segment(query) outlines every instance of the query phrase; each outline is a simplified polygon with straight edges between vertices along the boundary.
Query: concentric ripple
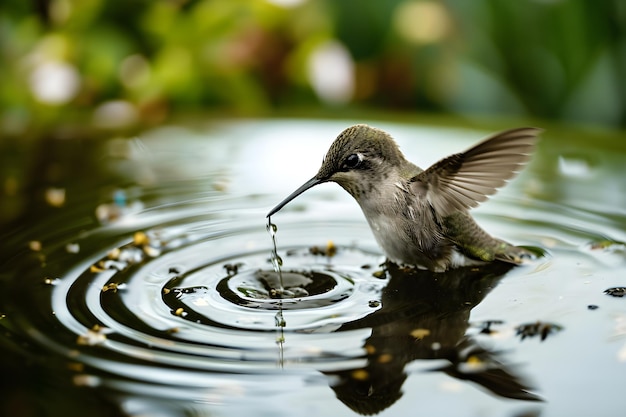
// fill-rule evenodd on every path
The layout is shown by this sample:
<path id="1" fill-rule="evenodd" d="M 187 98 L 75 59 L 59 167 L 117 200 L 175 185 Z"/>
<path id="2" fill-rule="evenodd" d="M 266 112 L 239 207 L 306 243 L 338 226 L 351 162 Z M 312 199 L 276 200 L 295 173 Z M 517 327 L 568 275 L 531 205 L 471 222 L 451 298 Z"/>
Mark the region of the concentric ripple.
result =
<path id="1" fill-rule="evenodd" d="M 268 246 L 269 237 L 252 229 L 243 229 L 237 234 L 219 236 L 205 221 L 135 232 L 131 242 L 108 248 L 97 257 L 68 271 L 55 283 L 52 296 L 52 307 L 58 320 L 77 335 L 77 344 L 98 346 L 138 360 L 149 358 L 151 364 L 210 370 L 249 371 L 253 369 L 275 369 L 278 358 L 284 363 L 295 359 L 300 364 L 314 361 L 319 369 L 321 358 L 348 359 L 344 354 L 346 346 L 330 348 L 329 333 L 347 322 L 366 316 L 380 307 L 380 292 L 387 280 L 372 276 L 382 259 L 380 255 L 352 247 L 339 247 L 334 257 L 319 256 L 306 247 L 290 248 L 283 276 L 286 291 L 291 292 L 292 298 L 275 299 L 270 296 L 271 283 L 276 277 L 270 263 L 268 250 L 253 249 L 247 252 L 225 256 L 216 250 L 216 246 L 231 249 L 239 244 L 244 235 L 249 248 Z M 311 336 L 302 341 L 301 334 L 324 333 L 325 345 L 311 344 Z M 285 325 L 277 329 L 276 316 L 278 309 L 284 314 Z M 278 330 L 286 342 L 277 347 Z M 297 265 L 298 269 L 289 270 L 288 265 Z"/>

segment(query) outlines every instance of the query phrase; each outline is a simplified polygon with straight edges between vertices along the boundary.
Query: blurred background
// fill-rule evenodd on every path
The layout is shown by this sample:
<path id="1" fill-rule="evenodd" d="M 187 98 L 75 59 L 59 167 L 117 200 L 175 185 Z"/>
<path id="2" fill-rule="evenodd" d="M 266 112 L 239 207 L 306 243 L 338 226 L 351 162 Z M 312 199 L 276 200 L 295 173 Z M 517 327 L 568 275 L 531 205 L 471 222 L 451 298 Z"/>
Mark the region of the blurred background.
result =
<path id="1" fill-rule="evenodd" d="M 583 128 L 610 134 L 612 146 L 626 147 L 626 2 L 619 0 L 385 0 L 3 0 L 0 22 L 0 225 L 17 220 L 23 225 L 30 225 L 26 211 L 35 219 L 67 204 L 66 200 L 112 183 L 104 158 L 127 159 L 131 144 L 104 149 L 97 139 L 130 138 L 145 130 L 172 123 L 199 129 L 212 121 L 278 117 L 337 118 L 362 121 L 378 119 L 447 125 L 478 122 L 487 131 L 524 124 L 571 129 L 561 136 L 574 139 Z"/>
<path id="2" fill-rule="evenodd" d="M 162 124 L 173 118 L 194 115 L 269 116 L 286 112 L 306 116 L 361 110 L 519 116 L 626 128 L 626 3 L 619 0 L 478 0 L 469 2 L 462 0 L 157 0 L 4 0 L 0 20 L 0 125 L 3 136 L 24 137 L 71 134 L 72 129 L 131 130 Z"/>

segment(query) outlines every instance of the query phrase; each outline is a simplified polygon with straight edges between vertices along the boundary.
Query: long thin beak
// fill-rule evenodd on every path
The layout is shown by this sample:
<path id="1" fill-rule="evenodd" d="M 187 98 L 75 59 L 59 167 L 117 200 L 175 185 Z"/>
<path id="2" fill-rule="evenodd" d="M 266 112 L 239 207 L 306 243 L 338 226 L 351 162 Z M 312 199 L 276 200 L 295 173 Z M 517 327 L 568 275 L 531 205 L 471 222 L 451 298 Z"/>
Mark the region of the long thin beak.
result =
<path id="1" fill-rule="evenodd" d="M 304 192 L 309 189 L 316 185 L 317 185 L 322 183 L 326 181 L 315 177 L 305 183 L 292 193 L 276 206 L 268 213 L 266 217 L 270 217 L 271 216 L 280 210 L 291 201 Z"/>

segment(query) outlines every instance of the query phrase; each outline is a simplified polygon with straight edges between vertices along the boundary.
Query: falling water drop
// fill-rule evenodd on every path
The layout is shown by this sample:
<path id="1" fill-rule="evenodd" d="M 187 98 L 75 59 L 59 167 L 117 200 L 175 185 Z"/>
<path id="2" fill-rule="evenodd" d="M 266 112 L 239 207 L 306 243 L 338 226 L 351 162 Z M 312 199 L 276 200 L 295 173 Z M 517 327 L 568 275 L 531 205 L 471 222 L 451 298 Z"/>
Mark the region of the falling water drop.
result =
<path id="1" fill-rule="evenodd" d="M 266 228 L 270 235 L 272 239 L 272 250 L 270 259 L 275 271 L 279 278 L 279 282 L 280 288 L 277 289 L 278 294 L 281 295 L 284 291 L 282 275 L 281 268 L 283 262 L 281 258 L 277 252 L 276 235 L 277 231 L 277 226 L 271 222 L 271 218 L 268 216 L 268 222 Z"/>
<path id="2" fill-rule="evenodd" d="M 282 260 L 277 252 L 276 238 L 277 226 L 271 222 L 271 218 L 269 216 L 266 228 L 272 239 L 272 243 L 271 262 L 275 271 L 279 278 L 279 287 L 276 291 L 279 299 L 278 308 L 278 312 L 276 313 L 275 320 L 276 326 L 278 330 L 276 341 L 279 347 L 279 365 L 284 367 L 284 345 L 285 341 L 284 330 L 286 326 L 286 321 L 283 314 L 282 299 L 284 292 L 283 278 L 281 270 Z"/>

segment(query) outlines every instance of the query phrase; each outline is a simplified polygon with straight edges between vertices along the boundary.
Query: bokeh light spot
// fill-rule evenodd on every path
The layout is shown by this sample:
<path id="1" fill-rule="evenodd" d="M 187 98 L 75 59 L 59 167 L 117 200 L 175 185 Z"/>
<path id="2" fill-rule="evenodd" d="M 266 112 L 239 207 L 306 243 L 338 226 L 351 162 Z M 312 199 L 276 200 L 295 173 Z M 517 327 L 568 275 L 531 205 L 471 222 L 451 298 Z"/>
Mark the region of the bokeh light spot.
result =
<path id="1" fill-rule="evenodd" d="M 410 42 L 420 44 L 426 44 L 439 42 L 448 34 L 450 27 L 450 20 L 448 12 L 442 4 L 434 1 L 408 1 L 399 5 L 396 9 L 394 15 L 394 27 L 398 34 Z"/>

